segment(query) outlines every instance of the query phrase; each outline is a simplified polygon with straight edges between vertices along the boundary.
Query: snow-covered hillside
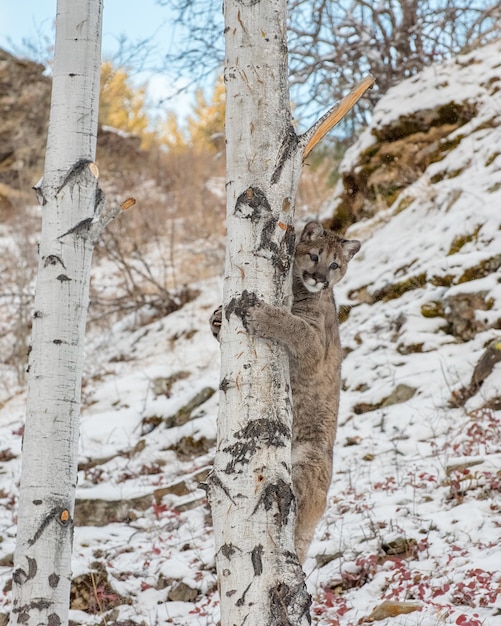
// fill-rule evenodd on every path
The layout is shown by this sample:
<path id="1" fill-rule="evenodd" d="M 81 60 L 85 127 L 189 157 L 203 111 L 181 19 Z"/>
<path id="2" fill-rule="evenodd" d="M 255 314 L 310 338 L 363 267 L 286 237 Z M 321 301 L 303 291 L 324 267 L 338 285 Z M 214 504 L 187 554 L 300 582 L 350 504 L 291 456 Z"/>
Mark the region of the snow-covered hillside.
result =
<path id="1" fill-rule="evenodd" d="M 351 226 L 347 236 L 364 242 L 336 296 L 348 316 L 340 328 L 346 353 L 343 369 L 344 386 L 328 510 L 318 530 L 305 567 L 315 624 L 348 626 L 378 620 L 381 625 L 431 626 L 446 624 L 495 626 L 501 623 L 501 112 L 501 42 L 433 68 L 391 90 L 376 108 L 373 125 L 347 154 L 341 171 L 354 177 L 382 147 L 378 143 L 384 137 L 387 157 L 371 163 L 367 193 L 358 206 L 363 220 Z M 217 625 L 218 603 L 209 512 L 202 487 L 214 450 L 219 364 L 218 347 L 208 330 L 208 318 L 221 299 L 221 281 L 212 279 L 192 286 L 200 295 L 169 316 L 141 326 L 124 319 L 104 335 L 89 338 L 82 419 L 71 619 L 75 625 Z M 15 537 L 15 515 L 25 397 L 20 393 L 0 405 L 0 599 L 0 623 L 9 610 L 9 576 Z M 469 112 L 433 134 L 435 144 L 423 144 L 423 125 L 409 129 L 409 121 L 428 119 L 429 128 L 453 102 L 455 111 Z M 415 158 L 421 165 L 403 182 L 389 184 L 389 165 L 399 160 L 407 167 Z M 340 186 L 331 210 L 337 209 L 347 191 Z M 416 145 L 433 157 L 404 153 Z M 407 143 L 399 142 L 404 126 Z"/>

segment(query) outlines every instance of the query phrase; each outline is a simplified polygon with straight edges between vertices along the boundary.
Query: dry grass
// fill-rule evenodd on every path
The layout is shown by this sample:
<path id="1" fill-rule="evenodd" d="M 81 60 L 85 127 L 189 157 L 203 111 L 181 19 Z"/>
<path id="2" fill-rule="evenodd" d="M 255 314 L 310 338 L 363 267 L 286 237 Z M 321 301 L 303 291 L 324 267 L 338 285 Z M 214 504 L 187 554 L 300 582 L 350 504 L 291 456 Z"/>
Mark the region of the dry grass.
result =
<path id="1" fill-rule="evenodd" d="M 112 133 L 103 133 L 100 141 L 97 161 L 100 171 L 100 182 L 109 205 L 121 204 L 129 195 L 136 198 L 136 205 L 113 222 L 96 247 L 91 292 L 90 322 L 105 328 L 125 315 L 147 309 L 153 316 L 164 315 L 177 308 L 190 298 L 190 284 L 222 273 L 224 261 L 225 205 L 224 183 L 225 165 L 223 157 L 193 149 L 170 153 L 157 146 L 148 151 L 141 150 L 135 137 L 122 138 Z M 2 227 L 3 245 L 8 247 L 2 252 L 2 286 L 0 290 L 0 322 L 2 361 L 8 368 L 15 370 L 18 383 L 23 386 L 25 379 L 37 259 L 37 243 L 40 231 L 40 211 L 35 206 L 35 198 L 24 191 L 10 196 L 9 214 Z M 297 199 L 297 219 L 315 216 L 331 191 L 327 182 L 333 160 L 318 158 L 305 166 Z M 23 186 L 28 189 L 34 181 L 23 180 Z"/>

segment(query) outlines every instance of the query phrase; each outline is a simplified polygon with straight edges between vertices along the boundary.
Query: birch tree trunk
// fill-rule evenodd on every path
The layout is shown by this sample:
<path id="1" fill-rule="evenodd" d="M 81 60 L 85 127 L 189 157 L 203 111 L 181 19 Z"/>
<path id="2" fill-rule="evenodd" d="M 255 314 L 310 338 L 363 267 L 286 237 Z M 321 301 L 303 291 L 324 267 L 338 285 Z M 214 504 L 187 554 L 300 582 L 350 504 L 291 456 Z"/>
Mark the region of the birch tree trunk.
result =
<path id="1" fill-rule="evenodd" d="M 217 453 L 209 487 L 216 546 L 216 559 L 220 589 L 222 626 L 232 625 L 259 626 L 309 623 L 310 599 L 294 547 L 295 504 L 290 481 L 291 409 L 287 354 L 280 346 L 254 339 L 245 332 L 242 321 L 247 306 L 259 297 L 273 304 L 284 304 L 289 294 L 289 272 L 294 245 L 292 222 L 294 202 L 301 166 L 301 158 L 290 112 L 287 69 L 286 26 L 286 0 L 226 0 L 224 7 L 226 47 L 227 243 L 221 338 L 222 369 Z"/>
<path id="2" fill-rule="evenodd" d="M 18 531 L 13 574 L 13 602 L 10 624 L 59 626 L 68 623 L 74 501 L 75 497 L 84 334 L 89 296 L 90 265 L 94 242 L 102 226 L 103 195 L 98 186 L 95 161 L 100 68 L 102 0 L 57 0 L 56 41 L 49 129 L 44 175 L 36 189 L 42 208 L 42 228 L 33 320 L 32 347 L 29 363 L 27 413 L 23 445 L 23 458 L 18 519 Z"/>
<path id="3" fill-rule="evenodd" d="M 214 526 L 222 626 L 297 626 L 310 623 L 309 609 L 311 602 L 294 548 L 295 503 L 291 486 L 291 438 L 292 414 L 287 354 L 279 345 L 249 336 L 245 329 L 245 310 L 259 298 L 275 305 L 291 305 L 290 272 L 294 247 L 293 212 L 303 158 L 353 105 L 374 81 L 368 77 L 337 106 L 331 109 L 303 135 L 298 136 L 293 127 L 289 99 L 286 33 L 286 0 L 224 0 L 226 49 L 227 245 L 221 334 L 221 376 L 217 450 L 213 471 L 209 479 L 209 494 Z"/>

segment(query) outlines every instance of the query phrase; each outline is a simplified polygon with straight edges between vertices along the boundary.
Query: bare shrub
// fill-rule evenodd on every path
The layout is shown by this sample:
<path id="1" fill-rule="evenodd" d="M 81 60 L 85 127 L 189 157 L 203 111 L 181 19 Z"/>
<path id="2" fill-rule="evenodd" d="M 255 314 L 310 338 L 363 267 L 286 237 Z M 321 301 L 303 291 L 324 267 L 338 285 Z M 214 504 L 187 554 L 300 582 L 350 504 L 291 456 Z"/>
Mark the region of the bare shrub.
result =
<path id="1" fill-rule="evenodd" d="M 162 254 L 165 245 L 161 245 L 159 240 L 155 251 L 150 240 L 144 247 L 140 247 L 137 240 L 131 237 L 121 237 L 120 233 L 109 232 L 99 244 L 103 259 L 93 276 L 91 283 L 91 307 L 89 321 L 107 326 L 112 322 L 132 313 L 135 313 L 135 325 L 149 323 L 178 309 L 196 296 L 197 292 L 186 285 L 176 286 L 172 279 L 171 264 L 169 257 L 165 258 Z"/>
<path id="2" fill-rule="evenodd" d="M 132 194 L 138 203 L 109 227 L 96 248 L 97 263 L 91 283 L 91 300 L 90 321 L 107 324 L 133 312 L 136 316 L 136 323 L 143 323 L 174 311 L 192 298 L 194 293 L 187 285 L 220 272 L 224 253 L 221 236 L 224 231 L 224 199 L 222 177 L 223 163 L 208 154 L 189 149 L 174 153 L 164 153 L 158 146 L 148 153 L 150 179 L 141 178 L 140 173 L 131 172 L 126 179 L 117 176 L 106 188 L 107 202 L 117 202 L 127 194 Z"/>
<path id="3" fill-rule="evenodd" d="M 36 270 L 37 254 L 36 233 L 38 229 L 38 217 L 33 210 L 16 207 L 18 218 L 14 227 L 10 226 L 8 230 L 8 237 L 1 238 L 0 272 L 2 276 L 0 292 L 0 352 L 2 356 L 1 362 L 13 368 L 16 376 L 16 384 L 23 385 L 25 381 L 25 375 L 31 330 L 31 321 L 34 293 L 34 282 Z"/>
<path id="4" fill-rule="evenodd" d="M 370 69 L 377 78 L 377 85 L 356 107 L 358 117 L 344 120 L 345 134 L 352 134 L 361 118 L 365 122 L 369 109 L 390 87 L 406 77 L 413 75 L 430 64 L 475 48 L 501 36 L 501 6 L 494 0 L 394 0 L 388 2 L 370 2 L 366 0 L 341 0 L 335 3 L 322 0 L 292 0 L 288 3 L 289 23 L 289 63 L 293 99 L 302 114 L 307 108 L 314 118 L 318 112 L 311 109 L 326 107 L 342 97 L 348 88 Z M 167 57 L 170 67 L 185 73 L 186 69 L 199 80 L 220 69 L 224 59 L 224 45 L 218 0 L 160 0 L 161 4 L 168 5 L 176 15 L 180 32 L 185 36 L 179 48 Z"/>

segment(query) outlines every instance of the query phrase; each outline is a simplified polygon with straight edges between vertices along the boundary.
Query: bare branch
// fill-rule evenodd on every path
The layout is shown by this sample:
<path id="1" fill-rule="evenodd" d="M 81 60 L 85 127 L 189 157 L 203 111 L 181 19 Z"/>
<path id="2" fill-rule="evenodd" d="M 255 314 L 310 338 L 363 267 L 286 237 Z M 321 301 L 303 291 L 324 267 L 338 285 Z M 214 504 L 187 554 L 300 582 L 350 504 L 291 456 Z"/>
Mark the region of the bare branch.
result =
<path id="1" fill-rule="evenodd" d="M 369 72 L 377 76 L 377 85 L 368 96 L 358 103 L 343 121 L 343 131 L 348 134 L 359 125 L 367 122 L 372 108 L 383 94 L 398 81 L 415 74 L 428 65 L 484 44 L 501 35 L 501 10 L 498 0 L 393 0 L 389 2 L 372 2 L 368 0 L 288 0 L 288 41 L 291 94 L 297 116 L 308 114 L 311 123 L 319 115 L 315 112 L 329 106 L 333 99 L 340 100 L 348 88 L 359 81 Z M 179 27 L 185 36 L 180 47 L 168 55 L 169 68 L 173 67 L 183 75 L 197 76 L 197 80 L 220 67 L 223 61 L 223 39 L 219 32 L 220 0 L 161 0 L 161 4 L 167 4 L 179 19 Z"/>
<path id="2" fill-rule="evenodd" d="M 333 107 L 321 118 L 305 133 L 301 136 L 300 141 L 305 144 L 303 155 L 304 160 L 312 150 L 331 129 L 340 122 L 366 92 L 375 82 L 375 78 L 369 74 L 348 93 L 338 104 Z"/>

